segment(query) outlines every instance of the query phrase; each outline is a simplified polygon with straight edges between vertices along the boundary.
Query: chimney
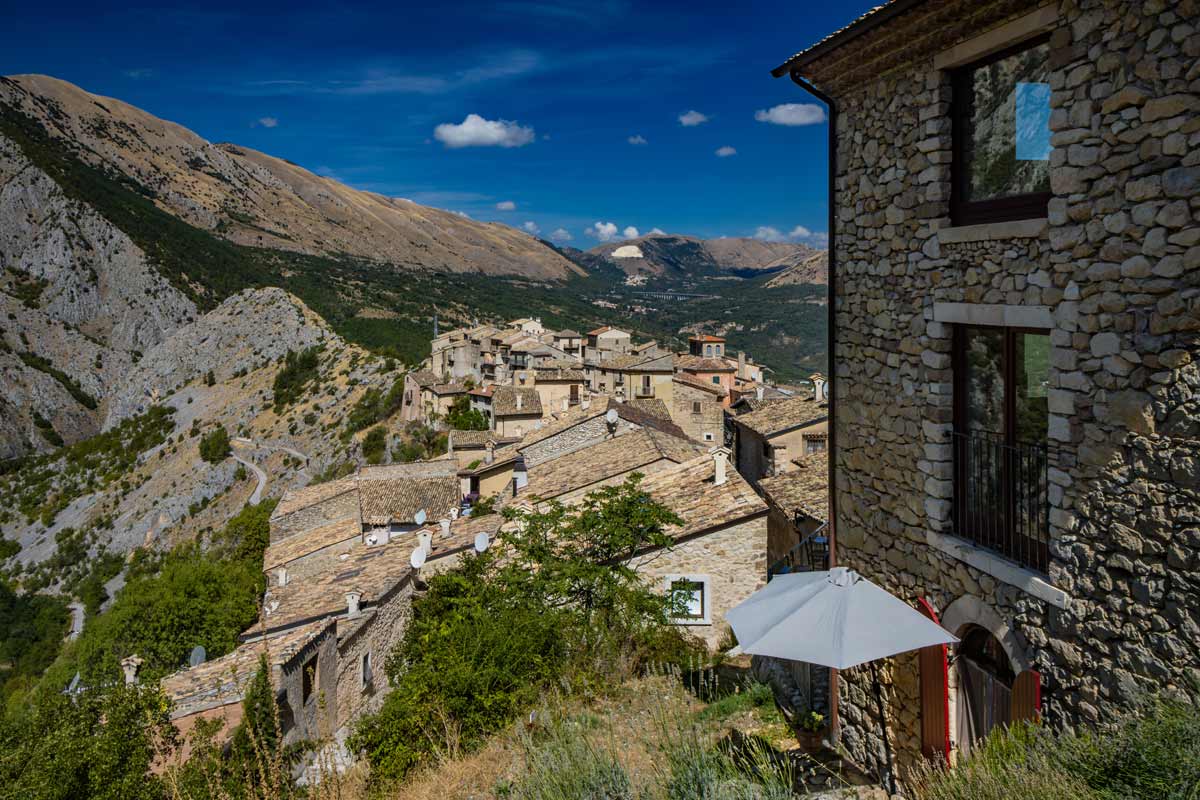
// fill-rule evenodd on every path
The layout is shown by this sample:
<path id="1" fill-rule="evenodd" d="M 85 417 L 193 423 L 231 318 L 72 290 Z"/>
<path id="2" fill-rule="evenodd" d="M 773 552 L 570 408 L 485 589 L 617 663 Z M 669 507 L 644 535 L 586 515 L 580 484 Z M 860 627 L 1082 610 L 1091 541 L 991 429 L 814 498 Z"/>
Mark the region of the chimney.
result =
<path id="1" fill-rule="evenodd" d="M 442 518 L 439 522 L 443 538 L 449 537 L 451 528 L 451 520 L 447 518 Z M 427 555 L 429 554 L 430 550 L 426 550 Z"/>
<path id="2" fill-rule="evenodd" d="M 427 556 L 431 553 L 432 547 L 432 542 L 433 534 L 432 530 L 427 529 L 423 529 L 418 532 L 418 539 L 419 545 L 422 550 Z"/>
<path id="3" fill-rule="evenodd" d="M 123 672 L 125 685 L 137 685 L 138 681 L 137 674 L 140 667 L 143 662 L 142 658 L 135 654 L 120 660 L 120 665 Z"/>
<path id="4" fill-rule="evenodd" d="M 568 397 L 562 397 L 562 409 L 564 412 L 569 410 L 570 398 Z"/>
<path id="5" fill-rule="evenodd" d="M 738 351 L 738 368 L 737 375 L 739 379 L 746 379 L 746 355 L 744 351 Z"/>
<path id="6" fill-rule="evenodd" d="M 485 446 L 485 451 L 484 464 L 490 464 L 494 461 L 495 441 L 491 439 L 488 439 Z"/>
<path id="7" fill-rule="evenodd" d="M 756 396 L 757 400 L 762 401 L 764 398 L 765 391 L 765 387 L 761 385 L 756 387 Z"/>
<path id="8" fill-rule="evenodd" d="M 580 405 L 583 410 L 586 411 L 590 408 L 591 402 L 590 396 L 585 396 L 581 401 Z"/>
<path id="9" fill-rule="evenodd" d="M 723 447 L 716 447 L 709 451 L 713 458 L 714 464 L 714 486 L 720 486 L 725 484 L 727 480 L 727 471 L 729 450 Z"/>
<path id="10" fill-rule="evenodd" d="M 518 391 L 515 398 L 515 408 L 517 411 L 521 411 L 523 407 L 523 398 L 522 394 Z"/>
<path id="11" fill-rule="evenodd" d="M 361 592 L 355 590 L 345 593 L 347 607 L 347 617 L 351 619 L 357 618 L 360 614 L 360 610 Z"/>
<path id="12" fill-rule="evenodd" d="M 826 386 L 826 381 L 823 375 L 819 373 L 815 373 L 811 377 L 814 387 L 814 399 L 818 402 L 823 402 L 827 401 Z"/>
<path id="13" fill-rule="evenodd" d="M 277 585 L 280 587 L 286 586 L 288 581 L 288 575 L 286 567 L 280 567 L 276 569 Z"/>

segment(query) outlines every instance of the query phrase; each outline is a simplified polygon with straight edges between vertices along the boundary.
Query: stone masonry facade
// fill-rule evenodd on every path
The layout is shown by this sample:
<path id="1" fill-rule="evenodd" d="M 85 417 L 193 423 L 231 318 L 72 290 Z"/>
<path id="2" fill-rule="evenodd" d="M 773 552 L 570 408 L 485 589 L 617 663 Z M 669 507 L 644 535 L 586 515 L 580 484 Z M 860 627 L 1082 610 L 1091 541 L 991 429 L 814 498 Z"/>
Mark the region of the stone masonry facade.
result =
<path id="1" fill-rule="evenodd" d="M 930 0 L 801 71 L 838 102 L 836 185 L 836 471 L 838 559 L 908 601 L 925 597 L 939 613 L 971 607 L 970 621 L 993 620 L 1013 664 L 1042 674 L 1043 713 L 1050 724 L 1068 727 L 1101 722 L 1145 688 L 1170 689 L 1200 664 L 1200 9 L 1197 2 L 1068 0 L 1038 9 L 1035 3 Z M 978 321 L 1049 329 L 1049 569 L 1044 575 L 1000 564 L 955 539 L 952 510 L 953 325 Z M 937 56 L 1035 12 L 1051 33 L 1051 199 L 1046 219 L 954 229 L 949 216 L 951 153 L 951 83 Z M 893 747 L 900 774 L 920 756 L 919 693 L 915 653 L 892 660 L 883 671 Z M 878 768 L 883 750 L 867 670 L 842 672 L 840 703 L 843 742 L 856 762 Z"/>

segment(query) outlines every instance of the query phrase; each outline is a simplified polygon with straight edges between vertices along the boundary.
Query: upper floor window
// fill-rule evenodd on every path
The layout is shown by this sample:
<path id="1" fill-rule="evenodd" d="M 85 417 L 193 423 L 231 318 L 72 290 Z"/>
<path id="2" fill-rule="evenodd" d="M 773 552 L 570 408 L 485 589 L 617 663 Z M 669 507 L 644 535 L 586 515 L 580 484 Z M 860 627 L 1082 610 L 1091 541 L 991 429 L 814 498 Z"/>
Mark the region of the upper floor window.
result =
<path id="1" fill-rule="evenodd" d="M 963 67 L 953 72 L 953 178 L 951 211 L 955 224 L 962 225 L 1045 217 L 1050 196 L 1049 164 L 1050 148 L 1049 36 L 1042 36 Z"/>

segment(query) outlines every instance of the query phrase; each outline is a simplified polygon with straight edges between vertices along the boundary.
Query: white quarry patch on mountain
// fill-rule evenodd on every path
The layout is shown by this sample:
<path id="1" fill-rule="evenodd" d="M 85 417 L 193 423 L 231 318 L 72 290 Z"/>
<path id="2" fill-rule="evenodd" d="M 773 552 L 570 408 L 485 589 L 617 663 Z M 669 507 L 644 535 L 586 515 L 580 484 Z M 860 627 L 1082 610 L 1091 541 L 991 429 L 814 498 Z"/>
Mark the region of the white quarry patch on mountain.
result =
<path id="1" fill-rule="evenodd" d="M 610 255 L 614 258 L 644 258 L 642 250 L 636 245 L 625 245 L 615 249 Z"/>

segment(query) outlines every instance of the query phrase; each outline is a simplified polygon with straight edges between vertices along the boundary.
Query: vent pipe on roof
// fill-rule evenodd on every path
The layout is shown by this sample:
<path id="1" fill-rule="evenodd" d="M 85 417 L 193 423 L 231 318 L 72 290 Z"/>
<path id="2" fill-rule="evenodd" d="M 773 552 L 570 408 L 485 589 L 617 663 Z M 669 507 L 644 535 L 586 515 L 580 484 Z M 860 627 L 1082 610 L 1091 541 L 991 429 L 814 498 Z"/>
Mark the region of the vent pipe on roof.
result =
<path id="1" fill-rule="evenodd" d="M 280 587 L 286 586 L 288 582 L 288 573 L 286 567 L 280 567 L 276 569 L 277 585 Z"/>
<path id="2" fill-rule="evenodd" d="M 358 590 L 346 592 L 345 597 L 347 605 L 347 617 L 351 619 L 357 618 L 361 612 L 360 608 L 361 594 Z"/>
<path id="3" fill-rule="evenodd" d="M 424 529 L 418 533 L 418 540 L 420 549 L 428 556 L 432 549 L 432 542 L 433 534 L 432 530 Z"/>
<path id="4" fill-rule="evenodd" d="M 137 674 L 143 662 L 142 658 L 135 654 L 120 660 L 120 665 L 123 672 L 124 681 L 126 685 L 134 685 L 138 684 L 138 679 Z"/>
<path id="5" fill-rule="evenodd" d="M 515 408 L 517 411 L 521 411 L 523 407 L 523 397 L 520 392 L 517 392 L 515 399 Z"/>
<path id="6" fill-rule="evenodd" d="M 814 386 L 814 399 L 818 402 L 827 402 L 826 385 L 826 381 L 823 375 L 817 373 L 810 377 Z"/>
<path id="7" fill-rule="evenodd" d="M 720 486 L 725 484 L 727 480 L 728 455 L 729 451 L 723 447 L 717 447 L 710 450 L 714 463 L 714 486 Z"/>
<path id="8" fill-rule="evenodd" d="M 765 391 L 765 387 L 760 385 L 756 387 L 756 396 L 757 400 L 762 401 L 764 398 Z"/>

